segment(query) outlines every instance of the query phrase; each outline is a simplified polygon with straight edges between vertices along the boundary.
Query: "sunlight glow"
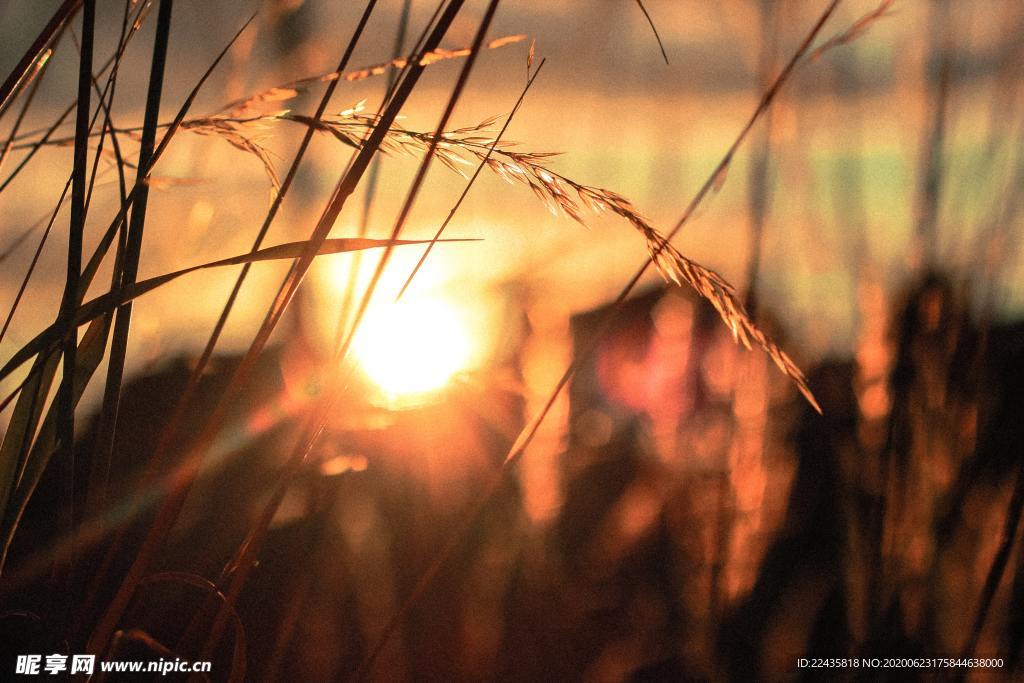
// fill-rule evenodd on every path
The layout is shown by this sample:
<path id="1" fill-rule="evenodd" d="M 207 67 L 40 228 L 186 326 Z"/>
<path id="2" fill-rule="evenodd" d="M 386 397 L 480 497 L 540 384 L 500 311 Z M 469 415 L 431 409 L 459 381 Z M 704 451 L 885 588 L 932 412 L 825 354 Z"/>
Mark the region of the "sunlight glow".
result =
<path id="1" fill-rule="evenodd" d="M 463 312 L 447 299 L 436 297 L 410 299 L 374 310 L 363 323 L 353 343 L 354 354 L 365 373 L 382 391 L 391 402 L 418 398 L 442 388 L 458 373 L 468 369 L 475 357 L 474 340 Z"/>

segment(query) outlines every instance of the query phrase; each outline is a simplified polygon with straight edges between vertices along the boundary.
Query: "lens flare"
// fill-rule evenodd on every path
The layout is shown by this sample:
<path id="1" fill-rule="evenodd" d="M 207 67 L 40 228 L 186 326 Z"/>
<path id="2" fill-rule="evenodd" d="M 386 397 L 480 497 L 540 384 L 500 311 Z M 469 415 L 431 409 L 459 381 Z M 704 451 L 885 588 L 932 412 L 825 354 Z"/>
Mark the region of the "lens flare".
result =
<path id="1" fill-rule="evenodd" d="M 382 307 L 370 314 L 364 321 L 353 343 L 354 355 L 363 370 L 392 403 L 417 400 L 444 387 L 454 375 L 469 368 L 474 359 L 473 339 L 463 311 L 449 301 L 439 298 L 420 298 Z"/>

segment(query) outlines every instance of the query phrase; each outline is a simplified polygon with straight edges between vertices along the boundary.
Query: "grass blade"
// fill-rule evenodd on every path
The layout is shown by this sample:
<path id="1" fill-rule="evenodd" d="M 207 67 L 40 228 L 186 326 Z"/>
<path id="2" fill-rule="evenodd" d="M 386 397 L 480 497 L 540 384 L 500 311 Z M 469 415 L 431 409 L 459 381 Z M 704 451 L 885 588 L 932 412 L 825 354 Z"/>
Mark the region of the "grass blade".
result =
<path id="1" fill-rule="evenodd" d="M 2 572 L 11 543 L 25 509 L 58 445 L 58 405 L 56 401 L 51 407 L 33 444 L 25 459 L 15 485 L 10 491 L 9 499 L 5 501 L 3 521 L 0 527 L 0 574 Z M 86 331 L 77 349 L 73 388 L 69 396 L 72 408 L 77 405 L 88 383 L 102 359 L 106 343 L 108 326 L 105 321 L 97 320 L 92 323 Z M 56 370 L 58 355 L 54 353 L 39 363 L 44 364 L 34 393 L 28 385 L 21 396 L 42 396 L 37 387 L 47 386 Z M 5 444 L 0 456 L 6 456 L 6 436 Z M 26 442 L 30 435 L 26 432 L 24 436 Z M 19 442 L 17 448 L 25 448 Z M 8 459 L 4 457 L 0 464 Z"/>
<path id="2" fill-rule="evenodd" d="M 305 253 L 310 243 L 306 241 L 299 241 L 274 246 L 248 253 L 190 267 L 141 281 L 117 290 L 112 290 L 81 305 L 75 312 L 74 321 L 76 326 L 91 322 L 180 277 L 201 270 L 236 265 L 246 265 L 262 261 L 291 260 Z M 55 323 L 42 331 L 15 353 L 0 370 L 0 380 L 5 379 L 26 361 L 59 343 L 64 332 L 60 324 Z M 429 244 L 432 240 L 396 240 L 361 238 L 336 238 L 325 240 L 317 251 L 317 255 L 326 255 L 400 246 Z M 480 241 L 471 238 L 438 240 L 444 242 L 465 242 Z"/>
<path id="3" fill-rule="evenodd" d="M 4 519 L 8 513 L 8 505 L 14 494 L 23 469 L 31 441 L 35 437 L 44 406 L 46 392 L 55 376 L 59 361 L 59 355 L 51 352 L 47 357 L 38 357 L 23 385 L 0 447 L 0 514 Z M 2 575 L 4 564 L 0 554 L 0 575 Z"/>

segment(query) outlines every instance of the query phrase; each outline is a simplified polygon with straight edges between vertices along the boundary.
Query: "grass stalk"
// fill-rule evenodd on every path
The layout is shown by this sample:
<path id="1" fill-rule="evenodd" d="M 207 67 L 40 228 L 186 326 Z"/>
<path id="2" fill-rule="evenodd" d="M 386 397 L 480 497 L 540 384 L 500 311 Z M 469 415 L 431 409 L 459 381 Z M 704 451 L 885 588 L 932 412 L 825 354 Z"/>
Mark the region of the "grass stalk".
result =
<path id="1" fill-rule="evenodd" d="M 149 186 L 145 181 L 151 167 L 164 80 L 173 6 L 173 0 L 160 0 L 144 117 L 144 124 L 139 152 L 136 185 L 140 186 L 132 210 L 126 236 L 124 255 L 120 271 L 114 276 L 121 288 L 132 286 L 137 278 L 148 202 Z M 96 487 L 90 495 L 97 504 L 104 498 L 111 465 L 120 399 L 120 389 L 123 377 L 133 306 L 130 300 L 118 309 L 115 316 L 104 392 L 93 462 L 94 479 L 91 483 Z"/>
<path id="2" fill-rule="evenodd" d="M 943 167 L 946 149 L 948 106 L 953 70 L 954 38 L 950 16 L 950 5 L 948 0 L 937 0 L 929 5 L 930 37 L 929 54 L 938 56 L 938 73 L 929 94 L 931 101 L 929 109 L 932 113 L 921 149 L 920 172 L 915 221 L 915 233 L 918 264 L 926 268 L 934 265 L 938 252 L 939 213 L 943 184 Z"/>
<path id="3" fill-rule="evenodd" d="M 53 135 L 64 123 L 67 118 L 77 108 L 77 100 L 73 100 L 62 112 L 51 125 L 43 129 L 28 132 L 14 138 L 16 140 L 24 136 L 32 137 L 41 134 L 41 138 L 27 146 L 28 152 L 19 162 L 9 175 L 0 185 L 0 194 L 5 190 L 31 161 L 41 148 L 49 143 Z M 143 25 L 150 3 L 141 3 L 133 21 L 127 36 L 118 47 L 114 54 L 109 57 L 97 73 L 102 76 L 113 64 L 121 59 L 129 41 Z M 26 148 L 21 145 L 16 144 L 11 148 L 15 150 Z"/>
<path id="4" fill-rule="evenodd" d="M 340 347 L 349 315 L 362 264 L 361 254 L 356 254 L 351 263 L 348 279 L 339 307 L 335 337 L 335 348 Z M 363 201 L 357 236 L 364 237 L 369 229 L 370 218 L 376 194 L 382 160 L 377 159 L 370 166 L 364 192 Z M 392 52 L 392 63 L 402 56 L 408 28 L 409 17 L 411 9 L 411 0 L 403 0 L 400 16 Z M 401 73 L 391 70 L 388 74 L 384 95 L 377 113 L 379 115 L 390 98 Z M 426 34 L 425 29 L 420 38 L 420 42 Z M 412 57 L 417 53 L 414 49 Z M 439 4 L 438 9 L 443 5 Z"/>
<path id="5" fill-rule="evenodd" d="M 642 0 L 635 0 L 638 6 L 642 12 L 650 27 L 653 33 L 664 61 L 667 66 L 669 61 L 664 45 L 654 22 Z"/>
<path id="6" fill-rule="evenodd" d="M 0 342 L 4 339 L 37 265 L 54 223 L 71 187 L 72 176 L 69 176 L 53 210 L 31 260 L 29 266 L 9 309 L 3 324 L 0 328 Z"/>
<path id="7" fill-rule="evenodd" d="M 1010 559 L 1024 509 L 1024 468 L 1020 468 L 1004 521 L 1002 536 L 998 548 L 987 573 L 980 597 L 972 629 L 968 639 L 962 650 L 961 657 L 967 659 L 973 658 L 992 604 Z M 964 680 L 968 670 L 964 668 L 957 680 Z"/>
<path id="8" fill-rule="evenodd" d="M 82 5 L 83 0 L 65 0 L 23 56 L 16 65 L 0 87 L 0 119 L 24 87 L 27 81 L 33 74 L 40 59 L 51 46 L 60 32 Z"/>
<path id="9" fill-rule="evenodd" d="M 49 48 L 50 52 L 41 57 L 38 67 L 21 108 L 19 111 L 8 137 L 0 151 L 0 170 L 9 154 L 20 129 L 32 104 L 45 76 L 46 68 L 50 62 L 53 50 Z M 55 40 L 55 48 L 57 40 Z"/>
<path id="10" fill-rule="evenodd" d="M 69 536 L 74 537 L 75 502 L 75 406 L 74 391 L 76 370 L 77 338 L 74 316 L 81 272 L 88 180 L 88 136 L 90 124 L 92 60 L 95 29 L 95 0 L 85 0 L 82 9 L 82 44 L 80 50 L 75 144 L 73 158 L 70 216 L 65 287 L 59 314 L 60 325 L 65 334 L 62 355 L 62 378 L 55 405 L 57 409 L 57 439 L 62 488 L 62 509 L 58 514 L 59 524 Z M 64 594 L 61 614 L 65 619 L 72 609 L 69 585 L 60 586 L 69 580 L 73 570 L 74 552 L 73 547 L 66 564 L 55 561 L 55 592 Z"/>

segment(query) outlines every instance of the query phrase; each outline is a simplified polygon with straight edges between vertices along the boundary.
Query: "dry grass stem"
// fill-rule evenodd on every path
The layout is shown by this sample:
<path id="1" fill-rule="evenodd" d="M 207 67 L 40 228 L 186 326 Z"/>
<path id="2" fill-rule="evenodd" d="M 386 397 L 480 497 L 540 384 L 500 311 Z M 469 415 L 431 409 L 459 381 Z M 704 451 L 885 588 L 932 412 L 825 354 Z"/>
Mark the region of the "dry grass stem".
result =
<path id="1" fill-rule="evenodd" d="M 232 116 L 239 116 L 264 104 L 285 101 L 296 97 L 310 87 L 320 83 L 341 80 L 351 82 L 363 80 L 383 74 L 393 69 L 403 69 L 407 64 L 407 58 L 401 57 L 377 64 L 347 72 L 335 71 L 299 79 L 263 90 L 247 97 L 227 104 L 219 112 L 226 112 Z M 426 66 L 447 60 L 465 57 L 471 53 L 471 48 L 466 47 L 455 49 L 440 48 L 425 53 L 420 60 L 421 65 Z M 486 49 L 496 49 L 523 41 L 528 37 L 520 33 L 495 39 L 486 44 Z"/>
<path id="2" fill-rule="evenodd" d="M 864 15 L 845 30 L 829 39 L 809 54 L 808 59 L 812 61 L 819 59 L 823 54 L 834 48 L 851 43 L 862 36 L 878 21 L 893 14 L 892 7 L 894 0 L 882 0 L 879 6 Z"/>

